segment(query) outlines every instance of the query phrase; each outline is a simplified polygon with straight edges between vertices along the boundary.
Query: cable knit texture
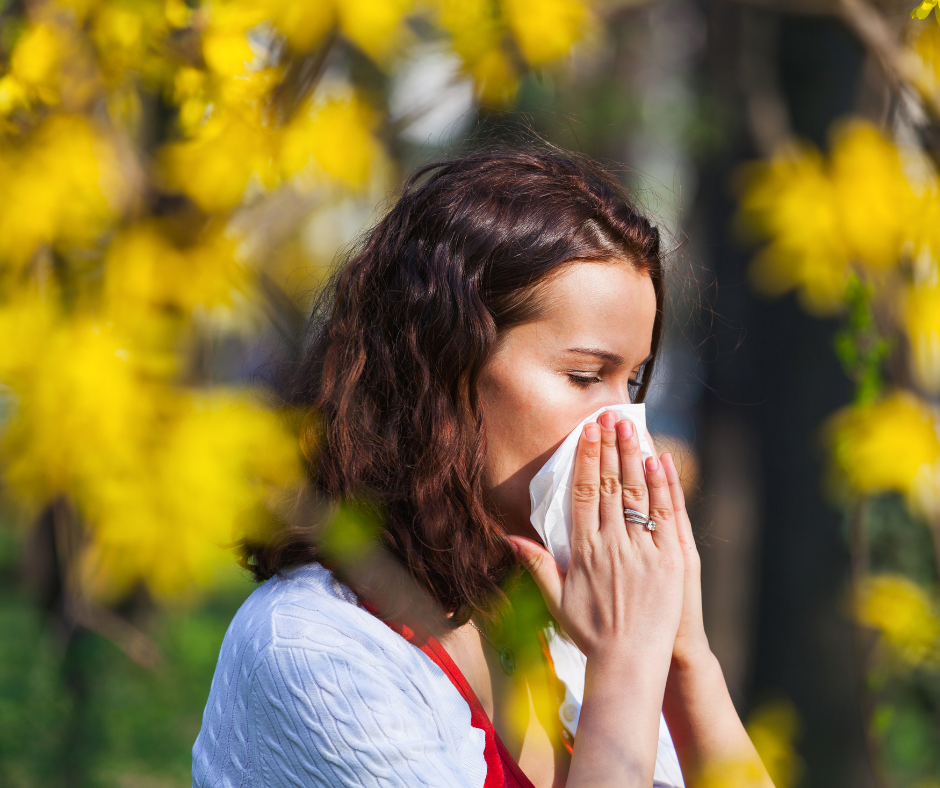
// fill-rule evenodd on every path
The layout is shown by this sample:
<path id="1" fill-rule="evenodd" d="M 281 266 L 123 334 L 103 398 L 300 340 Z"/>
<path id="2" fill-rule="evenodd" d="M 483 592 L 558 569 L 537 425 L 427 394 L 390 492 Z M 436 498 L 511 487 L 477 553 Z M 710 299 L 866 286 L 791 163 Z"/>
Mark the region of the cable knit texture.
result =
<path id="1" fill-rule="evenodd" d="M 223 641 L 200 732 L 193 749 L 193 788 L 272 788 L 309 786 L 376 787 L 483 788 L 486 776 L 483 731 L 471 726 L 470 707 L 440 668 L 423 653 L 360 606 L 354 594 L 319 564 L 312 563 L 286 571 L 283 578 L 273 577 L 253 592 L 236 614 Z M 672 741 L 662 723 L 654 788 L 683 785 Z M 583 666 L 569 666 L 558 674 L 574 685 L 578 677 L 583 693 Z M 568 690 L 561 714 L 570 706 Z"/>
<path id="2" fill-rule="evenodd" d="M 359 606 L 354 595 L 319 564 L 308 564 L 267 581 L 248 598 L 232 621 L 224 639 L 199 735 L 193 749 L 193 784 L 195 788 L 277 788 L 281 786 L 332 786 L 478 788 L 485 784 L 484 733 L 470 725 L 469 706 L 439 668 L 429 658 Z"/>

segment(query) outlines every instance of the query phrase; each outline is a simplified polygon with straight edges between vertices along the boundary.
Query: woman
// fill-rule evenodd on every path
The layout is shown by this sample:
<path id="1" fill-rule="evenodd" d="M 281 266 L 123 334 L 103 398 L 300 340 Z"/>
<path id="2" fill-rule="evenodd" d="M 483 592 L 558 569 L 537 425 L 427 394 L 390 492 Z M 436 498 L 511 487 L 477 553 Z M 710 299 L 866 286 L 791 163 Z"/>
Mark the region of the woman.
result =
<path id="1" fill-rule="evenodd" d="M 658 232 L 633 206 L 612 178 L 593 165 L 537 150 L 496 150 L 422 168 L 341 271 L 323 309 L 315 310 L 304 360 L 290 376 L 286 399 L 318 413 L 319 432 L 309 468 L 312 484 L 328 501 L 368 497 L 382 510 L 381 544 L 410 582 L 397 589 L 387 569 L 361 572 L 328 562 L 308 529 L 287 526 L 264 543 L 246 545 L 249 565 L 264 584 L 243 604 L 226 635 L 194 754 L 194 785 L 491 786 L 644 786 L 653 784 L 660 741 L 660 712 L 666 716 L 687 784 L 714 764 L 754 763 L 753 784 L 771 785 L 736 714 L 702 627 L 699 562 L 675 466 L 669 454 L 643 462 L 633 423 L 606 412 L 582 430 L 575 461 L 571 566 L 562 573 L 530 525 L 528 483 L 577 423 L 604 406 L 642 400 L 662 332 L 663 277 Z M 518 671 L 492 623 L 516 561 L 530 572 L 555 623 L 586 655 L 583 701 L 573 743 L 535 701 L 545 695 L 533 670 Z M 524 651 L 540 634 L 518 627 L 514 639 Z M 627 508 L 652 517 L 655 531 L 624 517 Z"/>

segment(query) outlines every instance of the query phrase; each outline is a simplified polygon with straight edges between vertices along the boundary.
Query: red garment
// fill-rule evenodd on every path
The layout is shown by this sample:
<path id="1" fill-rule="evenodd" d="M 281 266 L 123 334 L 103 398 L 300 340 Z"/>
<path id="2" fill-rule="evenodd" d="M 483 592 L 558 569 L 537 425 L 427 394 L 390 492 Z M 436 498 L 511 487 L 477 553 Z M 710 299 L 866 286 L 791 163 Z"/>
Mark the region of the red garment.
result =
<path id="1" fill-rule="evenodd" d="M 389 627 L 425 653 L 434 663 L 438 665 L 469 705 L 471 713 L 471 725 L 484 731 L 485 737 L 484 756 L 488 771 L 483 788 L 535 788 L 503 744 L 473 690 L 459 669 L 439 642 L 425 629 L 418 624 L 410 626 L 394 621 L 384 621 Z"/>

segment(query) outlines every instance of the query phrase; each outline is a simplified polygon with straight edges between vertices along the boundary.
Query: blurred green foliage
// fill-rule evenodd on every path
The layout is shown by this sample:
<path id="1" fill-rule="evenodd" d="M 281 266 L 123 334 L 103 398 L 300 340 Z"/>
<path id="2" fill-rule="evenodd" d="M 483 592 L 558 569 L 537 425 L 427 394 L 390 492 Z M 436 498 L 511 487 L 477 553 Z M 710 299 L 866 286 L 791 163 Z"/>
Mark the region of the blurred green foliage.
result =
<path id="1" fill-rule="evenodd" d="M 255 585 L 242 573 L 194 607 L 162 610 L 151 631 L 164 662 L 152 671 L 133 662 L 111 642 L 86 630 L 68 638 L 26 593 L 18 581 L 20 546 L 10 529 L 0 529 L 0 688 L 0 784 L 8 788 L 52 788 L 59 786 L 118 786 L 122 788 L 157 788 L 190 785 L 191 749 L 197 736 L 221 643 L 232 616 Z"/>

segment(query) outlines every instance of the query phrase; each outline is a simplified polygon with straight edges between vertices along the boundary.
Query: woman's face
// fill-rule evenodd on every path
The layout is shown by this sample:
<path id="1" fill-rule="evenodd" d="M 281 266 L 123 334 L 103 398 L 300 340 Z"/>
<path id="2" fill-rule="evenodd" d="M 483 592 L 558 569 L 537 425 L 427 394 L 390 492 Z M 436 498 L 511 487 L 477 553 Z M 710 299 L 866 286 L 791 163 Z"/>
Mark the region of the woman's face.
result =
<path id="1" fill-rule="evenodd" d="M 628 386 L 650 354 L 656 307 L 655 291 L 650 277 L 626 263 L 573 263 L 542 288 L 543 312 L 539 319 L 508 329 L 480 375 L 479 388 L 486 424 L 487 450 L 484 472 L 484 486 L 510 533 L 538 538 L 530 523 L 529 482 L 581 420 L 602 407 L 631 401 Z"/>

